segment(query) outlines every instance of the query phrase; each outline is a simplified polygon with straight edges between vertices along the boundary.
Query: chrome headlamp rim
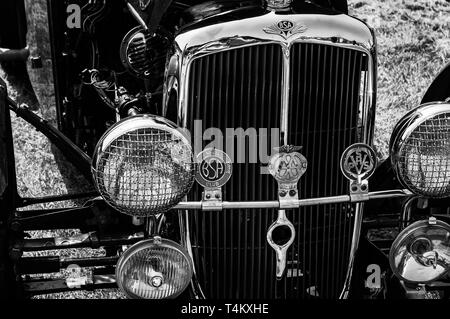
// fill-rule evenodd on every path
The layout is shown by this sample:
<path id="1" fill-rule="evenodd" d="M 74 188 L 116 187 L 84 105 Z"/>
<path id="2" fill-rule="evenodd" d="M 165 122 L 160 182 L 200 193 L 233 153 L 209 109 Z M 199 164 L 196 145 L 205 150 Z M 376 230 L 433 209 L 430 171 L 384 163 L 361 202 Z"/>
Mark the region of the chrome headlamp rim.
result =
<path id="1" fill-rule="evenodd" d="M 432 196 L 412 187 L 406 182 L 399 169 L 400 162 L 399 161 L 400 154 L 405 143 L 405 142 L 418 127 L 425 122 L 430 119 L 446 113 L 450 113 L 450 104 L 445 102 L 430 102 L 421 105 L 418 107 L 410 111 L 400 119 L 394 128 L 389 145 L 389 151 L 391 163 L 398 180 L 402 186 L 408 189 L 418 195 L 433 198 L 445 198 L 450 196 L 450 195 Z"/>
<path id="2" fill-rule="evenodd" d="M 194 184 L 195 178 L 195 161 L 193 157 L 193 153 L 191 143 L 183 130 L 171 121 L 166 118 L 160 116 L 149 114 L 140 114 L 138 115 L 130 116 L 114 124 L 106 131 L 98 142 L 95 148 L 91 163 L 91 171 L 93 178 L 95 187 L 105 201 L 108 204 L 122 213 L 132 216 L 141 217 L 149 216 L 156 213 L 163 213 L 169 210 L 171 208 L 149 213 L 144 216 L 141 214 L 137 214 L 127 211 L 127 209 L 121 209 L 104 196 L 102 191 L 99 186 L 100 182 L 98 178 L 98 168 L 103 155 L 112 143 L 122 136 L 130 132 L 142 129 L 146 129 L 150 127 L 155 130 L 168 131 L 183 143 L 187 148 L 191 155 L 191 160 L 192 168 L 191 168 L 189 184 L 186 188 L 190 190 Z M 181 200 L 187 194 L 184 194 L 178 199 Z"/>
<path id="3" fill-rule="evenodd" d="M 429 220 L 420 220 L 415 222 L 411 224 L 402 231 L 396 238 L 392 244 L 389 253 L 389 263 L 392 270 L 395 276 L 401 280 L 407 283 L 414 284 L 426 284 L 434 282 L 438 280 L 446 275 L 450 272 L 450 267 L 442 273 L 437 277 L 430 280 L 422 281 L 418 281 L 410 280 L 401 275 L 398 268 L 395 264 L 395 253 L 400 244 L 415 232 L 422 228 L 429 227 L 444 229 L 450 232 L 450 225 L 443 221 L 438 219 L 436 219 L 434 224 L 430 224 Z"/>
<path id="4" fill-rule="evenodd" d="M 191 143 L 187 137 L 182 132 L 179 126 L 178 126 L 166 118 L 159 116 L 148 114 L 140 114 L 138 115 L 130 116 L 116 123 L 107 130 L 97 144 L 93 155 L 91 169 L 94 169 L 99 163 L 100 156 L 114 140 L 130 131 L 147 128 L 150 126 L 153 128 L 162 130 L 173 129 L 172 133 L 182 140 L 190 149 L 192 151 Z"/>
<path id="5" fill-rule="evenodd" d="M 165 299 L 173 299 L 177 297 L 184 292 L 189 285 L 191 280 L 193 276 L 194 270 L 193 262 L 189 254 L 184 247 L 177 243 L 171 240 L 155 236 L 155 237 L 143 240 L 127 248 L 122 254 L 117 262 L 115 271 L 116 281 L 119 288 L 128 298 L 133 299 L 143 299 L 135 294 L 131 292 L 126 290 L 122 285 L 122 283 L 119 279 L 121 278 L 120 273 L 124 266 L 129 260 L 132 256 L 138 253 L 143 250 L 147 249 L 153 246 L 159 246 L 172 249 L 176 251 L 182 255 L 188 262 L 188 271 L 190 278 L 185 286 L 176 293 Z"/>

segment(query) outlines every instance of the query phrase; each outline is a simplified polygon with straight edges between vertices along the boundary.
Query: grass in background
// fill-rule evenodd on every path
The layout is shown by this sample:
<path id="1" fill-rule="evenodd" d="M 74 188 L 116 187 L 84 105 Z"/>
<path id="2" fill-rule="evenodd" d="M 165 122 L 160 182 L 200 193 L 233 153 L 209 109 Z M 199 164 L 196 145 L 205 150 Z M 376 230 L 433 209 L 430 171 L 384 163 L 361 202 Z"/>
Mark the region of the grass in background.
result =
<path id="1" fill-rule="evenodd" d="M 445 64 L 450 61 L 450 3 L 442 0 L 350 0 L 350 14 L 364 20 L 374 28 L 377 36 L 379 65 L 378 72 L 378 102 L 375 137 L 375 144 L 381 157 L 386 157 L 388 153 L 387 147 L 393 127 L 398 120 L 406 111 L 419 105 L 422 96 L 434 77 Z M 25 122 L 12 115 L 19 193 L 24 196 L 41 196 L 68 193 L 68 187 L 65 180 L 71 180 L 82 189 L 87 187 L 84 180 L 69 163 L 62 160 L 60 154 L 50 144 L 47 139 Z M 30 76 L 41 104 L 41 109 L 38 113 L 55 124 L 55 108 L 51 69 L 51 63 L 46 26 L 46 0 L 26 0 L 28 14 L 33 16 L 33 20 L 29 22 L 29 43 L 32 54 L 39 52 L 43 59 L 44 69 L 30 72 Z M 92 292 L 75 292 L 45 296 L 53 298 L 119 298 L 123 297 L 116 289 Z M 81 251 L 73 250 L 63 251 L 63 256 L 67 257 L 76 254 L 80 257 L 103 252 L 88 250 Z M 51 208 L 73 206 L 74 202 L 38 205 L 38 208 Z M 9 94 L 14 100 L 17 96 L 16 89 L 9 85 Z M 58 231 L 56 235 L 67 236 L 76 233 L 75 231 Z M 43 236 L 54 236 L 55 232 L 40 232 L 32 235 Z M 4 74 L 0 69 L 0 76 L 4 78 Z"/>
<path id="2" fill-rule="evenodd" d="M 442 0 L 350 0 L 350 14 L 363 20 L 375 29 L 378 45 L 378 98 L 375 131 L 375 145 L 382 158 L 388 157 L 388 143 L 394 126 L 401 117 L 409 110 L 418 106 L 423 96 L 433 79 L 450 59 L 450 2 Z"/>

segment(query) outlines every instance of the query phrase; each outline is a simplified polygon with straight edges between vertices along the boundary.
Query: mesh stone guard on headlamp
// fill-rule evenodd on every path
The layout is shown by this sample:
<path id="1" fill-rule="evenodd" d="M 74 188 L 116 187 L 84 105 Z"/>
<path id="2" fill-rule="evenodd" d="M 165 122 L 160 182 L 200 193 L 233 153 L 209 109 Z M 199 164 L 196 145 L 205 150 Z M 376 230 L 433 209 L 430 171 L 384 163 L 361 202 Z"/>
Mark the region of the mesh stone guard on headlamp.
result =
<path id="1" fill-rule="evenodd" d="M 433 198 L 441 198 L 450 196 L 450 104 L 442 103 L 430 103 L 421 106 L 409 113 L 399 121 L 394 130 L 390 145 L 391 158 L 392 164 L 401 183 L 415 194 Z"/>
<path id="2" fill-rule="evenodd" d="M 108 130 L 98 143 L 92 162 L 92 169 L 95 182 L 98 190 L 107 203 L 122 213 L 142 217 L 167 211 L 180 202 L 191 188 L 194 180 L 194 164 L 192 150 L 188 139 L 178 130 L 177 126 L 164 118 L 150 115 L 138 115 L 124 120 L 116 124 Z"/>

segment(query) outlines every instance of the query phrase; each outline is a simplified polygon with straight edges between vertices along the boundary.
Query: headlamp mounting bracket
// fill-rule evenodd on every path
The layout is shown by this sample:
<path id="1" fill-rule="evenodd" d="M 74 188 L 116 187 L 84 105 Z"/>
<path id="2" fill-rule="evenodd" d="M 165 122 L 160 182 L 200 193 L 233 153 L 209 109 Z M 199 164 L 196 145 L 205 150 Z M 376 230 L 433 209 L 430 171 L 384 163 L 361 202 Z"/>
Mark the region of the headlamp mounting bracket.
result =
<path id="1" fill-rule="evenodd" d="M 219 211 L 223 210 L 222 190 L 219 186 L 219 188 L 205 188 L 202 194 L 202 210 L 209 211 Z"/>

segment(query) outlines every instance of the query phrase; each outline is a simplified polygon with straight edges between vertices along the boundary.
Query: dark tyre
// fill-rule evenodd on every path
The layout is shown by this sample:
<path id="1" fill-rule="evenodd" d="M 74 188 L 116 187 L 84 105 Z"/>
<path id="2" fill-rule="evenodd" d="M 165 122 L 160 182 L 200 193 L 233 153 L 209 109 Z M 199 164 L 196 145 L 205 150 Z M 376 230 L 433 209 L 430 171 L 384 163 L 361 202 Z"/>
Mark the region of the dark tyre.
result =
<path id="1" fill-rule="evenodd" d="M 427 90 L 423 98 L 421 103 L 433 102 L 440 101 L 450 101 L 450 62 L 440 72 L 433 81 Z"/>

